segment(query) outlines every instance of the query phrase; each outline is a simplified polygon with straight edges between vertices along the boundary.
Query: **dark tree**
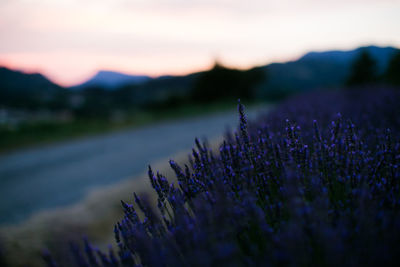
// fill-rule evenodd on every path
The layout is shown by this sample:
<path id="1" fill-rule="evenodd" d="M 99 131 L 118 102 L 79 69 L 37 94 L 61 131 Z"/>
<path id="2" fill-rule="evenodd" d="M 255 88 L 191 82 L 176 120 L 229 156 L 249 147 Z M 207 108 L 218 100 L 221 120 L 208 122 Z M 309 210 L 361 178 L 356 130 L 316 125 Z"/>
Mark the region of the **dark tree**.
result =
<path id="1" fill-rule="evenodd" d="M 398 52 L 394 54 L 390 61 L 387 69 L 384 75 L 385 82 L 396 86 L 400 86 L 400 51 L 396 51 Z"/>
<path id="2" fill-rule="evenodd" d="M 377 67 L 376 62 L 371 56 L 368 51 L 364 49 L 353 62 L 350 74 L 347 80 L 347 86 L 356 86 L 363 85 L 372 84 L 377 82 Z"/>
<path id="3" fill-rule="evenodd" d="M 216 63 L 212 69 L 201 74 L 194 86 L 192 95 L 192 99 L 197 102 L 208 102 L 217 101 L 223 99 L 235 99 L 239 98 L 246 99 L 250 99 L 254 98 L 254 90 L 256 85 L 265 78 L 263 69 L 257 68 L 244 71 L 225 67 L 218 63 Z"/>

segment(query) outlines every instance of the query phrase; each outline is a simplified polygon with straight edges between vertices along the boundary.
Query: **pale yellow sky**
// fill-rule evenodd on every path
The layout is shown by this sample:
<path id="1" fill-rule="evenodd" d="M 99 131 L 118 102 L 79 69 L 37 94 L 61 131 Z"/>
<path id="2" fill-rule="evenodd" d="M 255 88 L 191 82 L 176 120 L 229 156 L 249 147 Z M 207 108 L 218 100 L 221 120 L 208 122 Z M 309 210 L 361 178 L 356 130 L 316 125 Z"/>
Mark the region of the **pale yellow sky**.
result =
<path id="1" fill-rule="evenodd" d="M 0 0 L 0 65 L 30 71 L 39 71 L 60 84 L 71 85 L 81 82 L 101 69 L 113 70 L 136 74 L 146 74 L 154 76 L 166 74 L 181 74 L 208 68 L 216 58 L 228 65 L 242 68 L 278 61 L 291 60 L 310 50 L 351 49 L 361 45 L 390 45 L 400 47 L 400 0 L 240 0 Z"/>

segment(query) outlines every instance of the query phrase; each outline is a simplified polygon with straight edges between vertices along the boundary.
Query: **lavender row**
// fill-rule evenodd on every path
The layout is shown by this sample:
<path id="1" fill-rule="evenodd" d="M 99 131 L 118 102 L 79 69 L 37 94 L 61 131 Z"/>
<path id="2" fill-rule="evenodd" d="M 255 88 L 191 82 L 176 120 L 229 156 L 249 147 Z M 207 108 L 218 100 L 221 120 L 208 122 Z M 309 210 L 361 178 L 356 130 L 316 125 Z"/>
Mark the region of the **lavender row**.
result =
<path id="1" fill-rule="evenodd" d="M 227 134 L 217 153 L 196 139 L 196 146 L 189 158 L 188 165 L 180 166 L 171 160 L 170 164 L 176 174 L 177 183 L 173 183 L 160 173 L 156 173 L 149 167 L 149 180 L 158 198 L 156 208 L 145 199 L 134 195 L 134 204 L 121 202 L 126 216 L 114 228 L 117 250 L 104 253 L 94 248 L 86 240 L 83 253 L 76 245 L 72 246 L 77 266 L 212 266 L 220 264 L 228 266 L 325 266 L 394 265 L 400 256 L 400 170 L 400 133 L 400 92 L 379 87 L 363 91 L 345 91 L 306 95 L 290 99 L 273 112 L 260 117 L 257 121 L 247 123 L 243 105 L 239 104 L 239 127 L 237 132 Z M 49 266 L 56 265 L 47 253 L 46 259 Z"/>

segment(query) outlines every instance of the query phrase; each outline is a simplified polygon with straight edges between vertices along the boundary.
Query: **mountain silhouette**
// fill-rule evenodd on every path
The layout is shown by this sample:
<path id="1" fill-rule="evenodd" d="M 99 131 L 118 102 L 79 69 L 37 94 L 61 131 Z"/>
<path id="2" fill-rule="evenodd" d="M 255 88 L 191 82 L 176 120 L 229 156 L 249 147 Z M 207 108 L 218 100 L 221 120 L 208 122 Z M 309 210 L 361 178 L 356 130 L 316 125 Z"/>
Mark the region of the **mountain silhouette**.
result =
<path id="1" fill-rule="evenodd" d="M 107 96 L 107 98 L 114 97 L 120 102 L 127 106 L 155 103 L 161 103 L 171 98 L 183 99 L 190 96 L 197 81 L 202 74 L 211 70 L 180 76 L 164 76 L 156 78 L 140 75 L 130 75 L 112 71 L 100 71 L 89 80 L 79 85 L 66 89 L 53 83 L 41 74 L 29 74 L 0 67 L 0 106 L 21 107 L 47 107 L 51 106 L 60 107 L 64 106 L 71 94 L 80 94 L 87 99 L 95 95 L 99 98 Z M 348 77 L 352 63 L 362 50 L 366 50 L 374 59 L 377 63 L 378 75 L 384 72 L 392 56 L 399 50 L 393 47 L 368 46 L 346 51 L 331 50 L 333 51 L 310 52 L 294 61 L 282 63 L 274 63 L 257 67 L 266 73 L 266 78 L 257 84 L 255 90 L 255 97 L 272 100 L 292 93 L 319 89 L 343 87 Z M 91 92 L 84 93 L 87 89 Z M 107 93 L 101 93 L 104 89 Z"/>
<path id="2" fill-rule="evenodd" d="M 310 52 L 301 57 L 297 60 L 283 63 L 274 63 L 263 66 L 268 75 L 266 80 L 258 86 L 258 97 L 268 97 L 279 92 L 285 94 L 307 90 L 312 90 L 322 88 L 329 88 L 340 87 L 344 85 L 349 74 L 351 66 L 355 58 L 365 49 L 375 59 L 377 63 L 378 74 L 382 74 L 385 70 L 391 57 L 399 50 L 393 47 L 366 46 L 352 50 L 342 51 L 336 50 L 320 52 Z"/>
<path id="3" fill-rule="evenodd" d="M 4 67 L 0 67 L 0 106 L 27 107 L 49 106 L 52 103 L 60 104 L 60 100 L 65 93 L 64 89 L 49 80 L 41 74 L 37 73 L 29 74 L 9 69 Z"/>
<path id="4" fill-rule="evenodd" d="M 334 62 L 343 64 L 347 64 L 353 62 L 358 55 L 364 50 L 368 52 L 377 62 L 379 70 L 382 72 L 386 69 L 387 65 L 391 58 L 398 49 L 391 47 L 366 46 L 365 46 L 353 50 L 345 51 L 336 50 L 321 52 L 310 52 L 301 57 L 298 61 L 314 61 L 312 60 Z"/>
<path id="5" fill-rule="evenodd" d="M 83 89 L 93 87 L 101 87 L 107 89 L 115 89 L 129 84 L 132 85 L 136 85 L 141 84 L 151 79 L 150 77 L 142 75 L 130 75 L 113 71 L 99 71 L 91 78 L 85 82 L 76 86 L 71 87 L 71 89 Z"/>

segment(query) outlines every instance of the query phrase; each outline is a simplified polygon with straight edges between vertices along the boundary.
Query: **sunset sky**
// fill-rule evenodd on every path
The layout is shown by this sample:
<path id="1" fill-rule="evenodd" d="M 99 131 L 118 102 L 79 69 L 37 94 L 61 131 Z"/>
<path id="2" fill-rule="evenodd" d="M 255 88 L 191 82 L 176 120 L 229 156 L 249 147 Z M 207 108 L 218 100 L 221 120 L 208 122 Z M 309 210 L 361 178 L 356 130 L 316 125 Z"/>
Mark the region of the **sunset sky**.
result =
<path id="1" fill-rule="evenodd" d="M 226 65 L 243 68 L 251 66 L 295 59 L 309 50 L 350 49 L 363 45 L 400 46 L 400 0 L 207 0 L 0 0 L 0 65 L 31 72 L 39 71 L 57 83 L 68 86 L 79 83 L 91 76 L 99 69 L 113 70 L 134 74 L 146 74 L 154 76 L 166 74 L 182 74 L 208 68 L 216 58 Z"/>

